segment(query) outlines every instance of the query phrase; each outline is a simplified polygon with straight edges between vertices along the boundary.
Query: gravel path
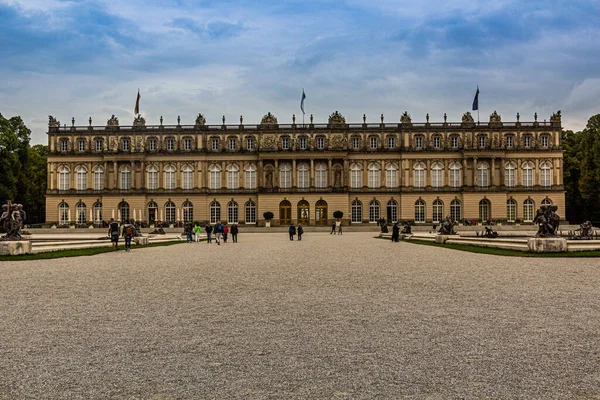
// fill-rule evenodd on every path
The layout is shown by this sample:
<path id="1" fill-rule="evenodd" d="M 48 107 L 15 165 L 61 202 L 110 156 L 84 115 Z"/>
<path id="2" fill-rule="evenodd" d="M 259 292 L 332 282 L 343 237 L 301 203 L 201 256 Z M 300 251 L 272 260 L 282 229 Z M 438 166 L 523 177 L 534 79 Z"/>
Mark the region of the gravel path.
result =
<path id="1" fill-rule="evenodd" d="M 311 232 L 300 242 L 290 242 L 286 235 L 241 234 L 239 244 L 185 244 L 39 262 L 0 262 L 0 399 L 176 399 L 385 398 L 452 399 L 459 398 L 600 399 L 600 261 L 596 259 L 539 259 L 490 256 L 373 239 L 373 233 L 354 233 L 337 236 Z"/>

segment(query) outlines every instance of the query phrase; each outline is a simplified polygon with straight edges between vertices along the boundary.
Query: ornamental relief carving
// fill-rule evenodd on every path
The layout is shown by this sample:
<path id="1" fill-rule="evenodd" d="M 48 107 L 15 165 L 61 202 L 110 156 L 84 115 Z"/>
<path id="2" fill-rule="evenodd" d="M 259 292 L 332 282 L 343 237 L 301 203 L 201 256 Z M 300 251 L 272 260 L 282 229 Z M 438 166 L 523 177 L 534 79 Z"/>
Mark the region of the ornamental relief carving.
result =
<path id="1" fill-rule="evenodd" d="M 143 137 L 137 137 L 135 140 L 135 142 L 134 147 L 135 151 L 139 152 L 143 151 L 144 147 Z"/>
<path id="2" fill-rule="evenodd" d="M 277 141 L 274 137 L 270 136 L 268 136 L 264 138 L 260 144 L 260 149 L 263 150 L 270 150 L 277 149 Z"/>
<path id="3" fill-rule="evenodd" d="M 334 135 L 331 139 L 331 148 L 334 149 L 343 149 L 347 147 L 347 139 L 341 135 Z"/>

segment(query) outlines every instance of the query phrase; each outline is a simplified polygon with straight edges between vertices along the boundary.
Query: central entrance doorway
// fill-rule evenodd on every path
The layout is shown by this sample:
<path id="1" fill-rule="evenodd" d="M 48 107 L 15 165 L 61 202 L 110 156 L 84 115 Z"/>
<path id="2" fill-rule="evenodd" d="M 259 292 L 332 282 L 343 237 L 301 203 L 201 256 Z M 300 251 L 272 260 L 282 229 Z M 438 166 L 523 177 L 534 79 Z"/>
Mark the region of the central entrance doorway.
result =
<path id="1" fill-rule="evenodd" d="M 291 204 L 289 201 L 285 200 L 280 203 L 279 208 L 279 221 L 280 225 L 287 225 L 291 224 Z"/>
<path id="2" fill-rule="evenodd" d="M 158 215 L 158 204 L 153 201 L 151 201 L 148 205 L 148 213 L 147 211 L 148 219 L 148 224 L 154 224 L 157 219 Z"/>
<path id="3" fill-rule="evenodd" d="M 327 203 L 323 200 L 319 200 L 316 204 L 315 221 L 317 225 L 327 225 Z"/>
<path id="4" fill-rule="evenodd" d="M 301 200 L 298 204 L 297 213 L 298 211 L 298 223 L 304 225 L 308 225 L 309 223 L 310 207 L 308 201 L 304 200 Z"/>

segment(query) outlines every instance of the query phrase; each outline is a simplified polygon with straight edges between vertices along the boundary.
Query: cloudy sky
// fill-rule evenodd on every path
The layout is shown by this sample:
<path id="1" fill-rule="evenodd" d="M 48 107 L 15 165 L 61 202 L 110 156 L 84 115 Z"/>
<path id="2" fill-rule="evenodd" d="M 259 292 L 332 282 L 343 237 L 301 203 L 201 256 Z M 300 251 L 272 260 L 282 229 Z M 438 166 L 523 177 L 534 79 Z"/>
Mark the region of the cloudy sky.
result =
<path id="1" fill-rule="evenodd" d="M 281 123 L 290 123 L 294 113 L 301 120 L 300 95 L 305 88 L 307 114 L 314 114 L 315 122 L 325 122 L 332 111 L 339 110 L 349 122 L 361 122 L 365 112 L 368 121 L 378 122 L 382 112 L 386 121 L 397 121 L 406 109 L 416 121 L 424 121 L 427 112 L 433 121 L 441 121 L 447 112 L 449 121 L 457 121 L 471 106 L 477 84 L 480 88 L 480 118 L 485 121 L 494 109 L 507 121 L 514 121 L 519 111 L 522 121 L 532 121 L 534 112 L 538 112 L 540 122 L 561 108 L 565 129 L 580 130 L 590 116 L 600 112 L 600 4 L 597 0 L 578 1 L 442 0 L 261 0 L 171 0 L 0 0 L 0 112 L 5 116 L 21 115 L 32 130 L 33 143 L 44 143 L 48 114 L 69 125 L 73 116 L 77 125 L 87 125 L 90 116 L 94 125 L 102 125 L 114 113 L 123 125 L 131 124 L 137 89 L 141 92 L 141 111 L 149 124 L 157 124 L 162 115 L 166 124 L 175 124 L 179 114 L 183 124 L 192 124 L 198 112 L 205 114 L 209 124 L 220 124 L 224 114 L 228 123 L 237 123 L 243 114 L 245 123 L 257 123 L 268 110 L 275 114 Z"/>

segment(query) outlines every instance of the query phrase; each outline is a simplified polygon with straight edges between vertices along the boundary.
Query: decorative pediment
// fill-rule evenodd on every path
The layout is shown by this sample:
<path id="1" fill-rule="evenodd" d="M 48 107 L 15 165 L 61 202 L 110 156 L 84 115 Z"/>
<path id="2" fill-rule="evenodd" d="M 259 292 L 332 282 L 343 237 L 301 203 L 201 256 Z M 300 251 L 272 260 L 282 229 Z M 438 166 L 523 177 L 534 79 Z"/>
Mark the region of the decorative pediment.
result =
<path id="1" fill-rule="evenodd" d="M 465 124 L 470 124 L 474 123 L 474 119 L 470 112 L 465 112 L 462 117 L 462 123 Z"/>
<path id="2" fill-rule="evenodd" d="M 550 118 L 550 122 L 553 123 L 561 123 L 561 110 L 558 110 L 558 111 L 552 114 Z"/>
<path id="3" fill-rule="evenodd" d="M 60 123 L 57 119 L 50 115 L 49 116 L 49 122 L 48 124 L 49 128 L 56 128 L 60 127 Z"/>
<path id="4" fill-rule="evenodd" d="M 336 111 L 328 117 L 328 124 L 332 126 L 344 126 L 346 125 L 346 121 L 344 116 L 337 111 Z"/>
<path id="5" fill-rule="evenodd" d="M 401 115 L 400 120 L 400 122 L 403 124 L 411 125 L 412 124 L 412 120 L 410 114 L 406 111 Z"/>
<path id="6" fill-rule="evenodd" d="M 113 114 L 111 118 L 107 120 L 107 126 L 110 127 L 118 127 L 119 125 L 119 121 L 117 117 L 116 118 Z"/>
<path id="7" fill-rule="evenodd" d="M 276 116 L 275 116 L 269 112 L 263 116 L 261 120 L 261 125 L 277 125 L 278 123 Z"/>
<path id="8" fill-rule="evenodd" d="M 146 120 L 140 115 L 138 115 L 135 119 L 134 117 L 133 126 L 136 127 L 144 127 L 146 122 Z M 117 124 L 118 126 L 118 122 L 117 120 Z"/>
<path id="9" fill-rule="evenodd" d="M 206 120 L 203 114 L 201 113 L 199 113 L 195 120 L 195 127 L 205 126 L 206 124 Z"/>

